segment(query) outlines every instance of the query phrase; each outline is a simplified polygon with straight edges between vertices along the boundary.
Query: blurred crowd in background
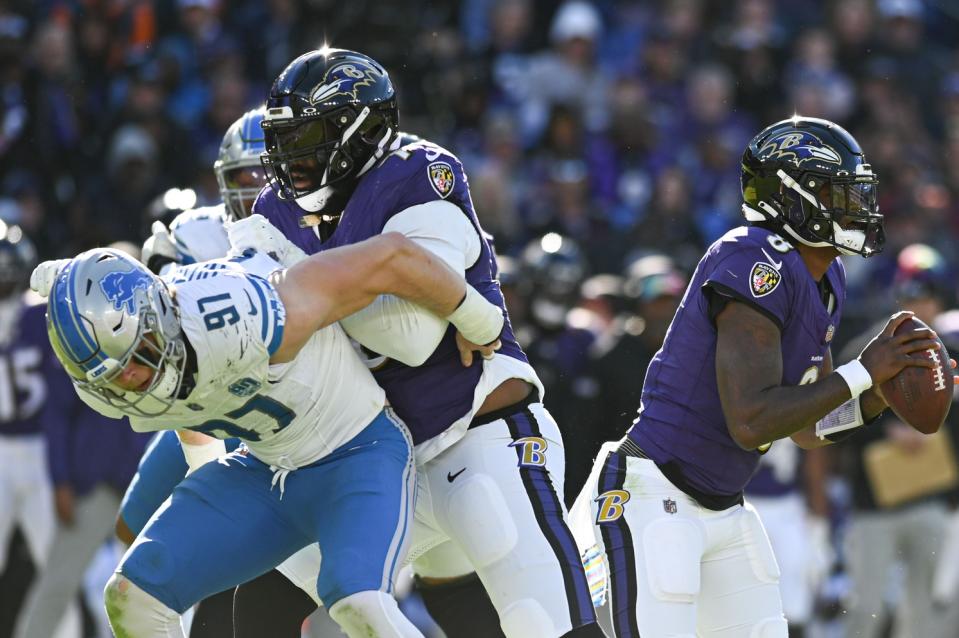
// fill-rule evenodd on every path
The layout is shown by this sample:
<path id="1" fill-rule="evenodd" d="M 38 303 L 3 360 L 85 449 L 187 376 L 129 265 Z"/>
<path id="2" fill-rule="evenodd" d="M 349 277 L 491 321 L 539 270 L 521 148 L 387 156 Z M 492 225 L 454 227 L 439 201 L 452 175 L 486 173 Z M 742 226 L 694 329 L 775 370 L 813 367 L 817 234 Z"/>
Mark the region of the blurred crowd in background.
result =
<path id="1" fill-rule="evenodd" d="M 40 259 L 71 256 L 82 250 L 123 240 L 140 244 L 152 221 L 173 209 L 212 204 L 220 198 L 211 168 L 223 133 L 243 112 L 262 103 L 275 76 L 296 55 L 323 44 L 360 50 L 385 65 L 398 91 L 402 129 L 447 147 L 464 161 L 478 215 L 502 256 L 501 277 L 515 328 L 547 386 L 546 402 L 567 432 L 567 495 L 573 499 L 599 443 L 622 434 L 634 416 L 647 363 L 659 345 L 691 271 L 706 246 L 740 221 L 740 157 L 745 144 L 761 127 L 796 113 L 835 120 L 855 135 L 878 174 L 881 211 L 886 215 L 886 250 L 876 258 L 848 258 L 849 294 L 833 353 L 895 308 L 932 296 L 940 313 L 955 305 L 959 253 L 959 5 L 949 0 L 590 0 L 449 0 L 0 0 L 0 220 L 20 225 L 37 246 Z M 881 509 L 856 500 L 858 475 L 834 451 L 818 481 L 829 489 L 816 514 L 838 521 L 837 511 Z M 838 531 L 828 569 L 835 605 L 818 604 L 819 620 L 841 612 L 850 596 Z M 880 614 L 900 601 L 894 587 L 880 595 Z M 942 332 L 959 331 L 959 322 L 946 317 Z"/>

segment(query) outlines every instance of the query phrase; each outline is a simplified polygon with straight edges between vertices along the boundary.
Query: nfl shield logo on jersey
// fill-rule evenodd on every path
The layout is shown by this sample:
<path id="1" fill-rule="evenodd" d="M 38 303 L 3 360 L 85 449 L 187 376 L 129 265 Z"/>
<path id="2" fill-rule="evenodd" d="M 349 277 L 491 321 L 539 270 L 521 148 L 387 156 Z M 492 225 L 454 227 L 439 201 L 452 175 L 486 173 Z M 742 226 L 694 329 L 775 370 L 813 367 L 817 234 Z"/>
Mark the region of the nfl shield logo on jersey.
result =
<path id="1" fill-rule="evenodd" d="M 663 502 L 664 511 L 669 514 L 676 514 L 678 510 L 677 509 L 677 502 L 669 498 L 665 498 Z"/>
<path id="2" fill-rule="evenodd" d="M 773 292 L 778 286 L 782 279 L 781 274 L 772 265 L 762 262 L 756 262 L 753 267 L 750 275 L 751 291 L 754 297 L 763 297 Z"/>
<path id="3" fill-rule="evenodd" d="M 452 191 L 454 186 L 455 178 L 452 168 L 447 162 L 433 162 L 428 167 L 428 172 L 431 184 L 434 190 L 440 197 L 445 199 Z"/>

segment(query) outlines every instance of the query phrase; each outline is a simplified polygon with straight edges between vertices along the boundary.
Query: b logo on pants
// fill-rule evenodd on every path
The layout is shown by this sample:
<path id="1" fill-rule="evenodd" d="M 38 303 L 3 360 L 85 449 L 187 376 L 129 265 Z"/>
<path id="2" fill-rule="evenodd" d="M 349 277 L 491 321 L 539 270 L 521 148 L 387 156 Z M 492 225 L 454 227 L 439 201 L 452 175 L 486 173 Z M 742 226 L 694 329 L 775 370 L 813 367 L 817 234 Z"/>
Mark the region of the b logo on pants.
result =
<path id="1" fill-rule="evenodd" d="M 619 519 L 624 514 L 624 506 L 630 499 L 630 493 L 624 490 L 611 490 L 602 494 L 595 500 L 599 505 L 596 522 L 598 524 L 613 522 Z"/>
<path id="2" fill-rule="evenodd" d="M 518 439 L 508 445 L 519 449 L 519 466 L 544 466 L 546 462 L 545 452 L 548 447 L 547 441 L 540 437 L 531 436 Z"/>

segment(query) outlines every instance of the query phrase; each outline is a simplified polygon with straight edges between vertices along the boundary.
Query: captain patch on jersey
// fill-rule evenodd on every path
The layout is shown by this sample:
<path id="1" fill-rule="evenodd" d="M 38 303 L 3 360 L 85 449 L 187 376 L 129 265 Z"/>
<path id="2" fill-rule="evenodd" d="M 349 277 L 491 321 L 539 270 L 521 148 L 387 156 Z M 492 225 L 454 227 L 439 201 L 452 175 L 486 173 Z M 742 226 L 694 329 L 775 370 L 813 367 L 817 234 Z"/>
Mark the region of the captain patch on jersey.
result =
<path id="1" fill-rule="evenodd" d="M 767 263 L 757 261 L 754 265 L 750 274 L 751 287 L 751 291 L 754 297 L 761 297 L 769 294 L 775 290 L 782 280 L 780 273 L 772 266 Z"/>

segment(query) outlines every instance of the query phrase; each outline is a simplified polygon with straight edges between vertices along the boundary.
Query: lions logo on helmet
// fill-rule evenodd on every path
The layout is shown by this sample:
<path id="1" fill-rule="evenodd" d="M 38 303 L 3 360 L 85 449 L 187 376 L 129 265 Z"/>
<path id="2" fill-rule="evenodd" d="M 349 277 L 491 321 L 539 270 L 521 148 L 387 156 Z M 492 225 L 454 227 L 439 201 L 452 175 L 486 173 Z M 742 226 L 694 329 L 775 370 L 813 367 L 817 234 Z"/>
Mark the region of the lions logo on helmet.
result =
<path id="1" fill-rule="evenodd" d="M 146 273 L 137 271 L 129 272 L 116 271 L 108 274 L 99 282 L 100 288 L 109 300 L 113 302 L 115 310 L 121 310 L 125 305 L 127 314 L 134 315 L 136 311 L 135 302 L 135 295 L 137 290 L 147 290 L 153 281 Z"/>
<path id="2" fill-rule="evenodd" d="M 335 66 L 328 71 L 321 84 L 314 88 L 309 98 L 312 105 L 325 102 L 334 96 L 345 95 L 354 100 L 358 98 L 358 91 L 361 87 L 370 86 L 383 76 L 373 67 L 365 65 L 360 60 L 354 60 L 349 62 Z"/>
<path id="3" fill-rule="evenodd" d="M 760 149 L 759 156 L 765 159 L 769 158 L 792 160 L 797 166 L 809 161 L 818 160 L 839 165 L 843 161 L 836 151 L 814 135 L 804 131 L 798 132 L 786 132 L 771 139 Z"/>

